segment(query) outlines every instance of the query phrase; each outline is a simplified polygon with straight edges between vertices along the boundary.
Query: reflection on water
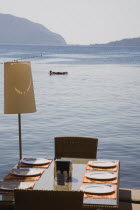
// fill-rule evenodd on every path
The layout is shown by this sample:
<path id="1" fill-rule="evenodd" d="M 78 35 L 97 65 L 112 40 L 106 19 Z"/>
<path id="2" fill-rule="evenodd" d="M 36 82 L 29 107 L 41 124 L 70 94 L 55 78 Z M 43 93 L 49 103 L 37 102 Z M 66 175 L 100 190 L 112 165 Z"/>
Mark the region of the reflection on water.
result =
<path id="1" fill-rule="evenodd" d="M 25 47 L 21 48 L 17 47 L 9 55 L 11 49 L 7 49 L 8 54 L 1 52 L 0 62 L 6 60 L 15 59 L 26 55 L 26 57 L 34 52 L 34 55 L 43 52 L 43 57 L 31 60 L 32 70 L 36 101 L 37 113 L 21 114 L 22 123 L 23 157 L 33 156 L 38 157 L 54 157 L 54 136 L 83 136 L 96 137 L 99 139 L 98 152 L 98 158 L 112 159 L 121 160 L 121 187 L 129 187 L 140 188 L 139 177 L 140 169 L 139 160 L 140 156 L 139 153 L 140 143 L 139 139 L 140 133 L 140 114 L 139 110 L 140 104 L 140 96 L 139 92 L 140 88 L 140 61 L 140 51 L 131 50 L 131 52 L 123 50 L 122 51 L 116 50 L 108 51 L 104 49 L 97 49 L 91 53 L 91 49 L 85 48 L 83 53 L 78 53 L 75 47 L 72 52 L 72 47 L 68 49 L 62 48 L 57 58 L 57 48 L 53 48 Z M 2 178 L 17 163 L 19 155 L 18 152 L 18 115 L 3 115 L 3 65 L 0 65 L 0 70 L 1 74 L 0 81 L 0 111 L 1 115 L 0 126 L 0 177 Z M 69 75 L 56 75 L 52 77 L 48 74 L 49 70 L 56 71 L 68 71 Z"/>

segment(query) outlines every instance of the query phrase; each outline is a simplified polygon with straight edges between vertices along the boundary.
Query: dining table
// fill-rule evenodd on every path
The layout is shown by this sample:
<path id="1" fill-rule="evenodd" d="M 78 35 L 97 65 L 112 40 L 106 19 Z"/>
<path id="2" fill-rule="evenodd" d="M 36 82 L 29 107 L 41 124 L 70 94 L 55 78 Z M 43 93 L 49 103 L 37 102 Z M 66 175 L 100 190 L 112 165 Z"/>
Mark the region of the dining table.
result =
<path id="1" fill-rule="evenodd" d="M 38 190 L 71 191 L 78 191 L 80 190 L 84 192 L 83 205 L 83 209 L 87 210 L 92 209 L 119 209 L 119 194 L 120 172 L 120 160 L 100 159 L 93 159 L 71 158 L 64 158 L 60 160 L 71 160 L 71 177 L 68 179 L 61 179 L 62 177 L 55 176 L 55 170 L 56 160 L 48 158 L 49 162 L 47 165 L 36 165 L 28 164 L 22 160 L 27 160 L 31 158 L 23 158 L 11 171 L 19 169 L 37 168 L 40 172 L 40 176 L 18 177 L 14 174 L 10 175 L 10 173 L 5 176 L 1 182 L 8 185 L 11 181 L 14 182 L 21 181 L 25 183 L 30 183 L 32 189 Z M 13 208 L 15 204 L 14 199 L 14 195 L 13 191 L 0 190 L 0 206 L 5 205 L 13 206 Z"/>

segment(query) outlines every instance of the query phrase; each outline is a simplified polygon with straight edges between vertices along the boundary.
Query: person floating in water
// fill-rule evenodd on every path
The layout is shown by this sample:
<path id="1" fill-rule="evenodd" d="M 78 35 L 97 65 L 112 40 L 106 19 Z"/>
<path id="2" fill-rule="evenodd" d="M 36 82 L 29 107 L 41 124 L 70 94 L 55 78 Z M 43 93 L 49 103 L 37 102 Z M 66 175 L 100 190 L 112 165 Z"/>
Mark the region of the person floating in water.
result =
<path id="1" fill-rule="evenodd" d="M 64 75 L 69 73 L 67 72 L 52 72 L 50 69 L 49 74 L 51 75 L 53 74 L 56 75 L 54 74 L 59 75 Z"/>

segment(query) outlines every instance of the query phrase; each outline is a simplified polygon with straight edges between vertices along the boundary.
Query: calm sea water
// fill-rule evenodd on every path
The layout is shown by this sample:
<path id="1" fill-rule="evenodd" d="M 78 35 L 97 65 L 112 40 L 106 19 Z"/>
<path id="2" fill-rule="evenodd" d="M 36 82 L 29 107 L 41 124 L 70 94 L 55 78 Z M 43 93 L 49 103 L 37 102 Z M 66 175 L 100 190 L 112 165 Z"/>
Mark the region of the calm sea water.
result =
<path id="1" fill-rule="evenodd" d="M 121 187 L 127 187 L 140 188 L 139 175 L 140 177 L 140 166 L 139 162 L 140 156 L 140 48 L 116 48 L 80 46 L 54 47 L 40 46 L 14 46 L 0 45 L 0 63 L 19 59 L 27 60 L 31 61 L 37 110 L 37 113 L 27 114 L 22 114 L 22 128 L 23 156 L 54 157 L 54 136 L 83 136 L 96 137 L 99 139 L 98 152 L 98 158 L 113 159 L 119 159 L 121 163 Z M 0 179 L 17 163 L 19 157 L 18 148 L 18 120 L 17 115 L 10 115 L 3 114 L 3 78 L 4 66 L 0 64 L 0 158 Z M 55 75 L 51 76 L 48 74 L 49 70 L 56 71 L 68 71 L 69 75 Z M 23 59 L 32 56 L 35 58 Z"/>

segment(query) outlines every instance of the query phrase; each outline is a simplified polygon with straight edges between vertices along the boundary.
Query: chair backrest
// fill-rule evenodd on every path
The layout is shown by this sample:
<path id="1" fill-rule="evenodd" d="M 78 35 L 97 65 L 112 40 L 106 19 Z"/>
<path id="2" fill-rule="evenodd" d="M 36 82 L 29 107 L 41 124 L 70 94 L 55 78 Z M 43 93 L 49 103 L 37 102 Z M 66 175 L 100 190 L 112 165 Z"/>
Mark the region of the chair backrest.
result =
<path id="1" fill-rule="evenodd" d="M 83 158 L 88 159 L 93 158 L 91 159 L 96 159 L 97 149 L 98 144 L 98 140 L 97 138 L 83 137 L 67 136 L 69 137 L 55 137 L 55 158 L 67 157 L 74 158 Z"/>
<path id="2" fill-rule="evenodd" d="M 16 189 L 15 191 L 14 189 L 15 200 L 15 204 L 16 210 L 60 210 L 82 210 L 83 202 L 83 192 L 79 191 L 57 191 L 37 190 L 22 190 Z"/>

